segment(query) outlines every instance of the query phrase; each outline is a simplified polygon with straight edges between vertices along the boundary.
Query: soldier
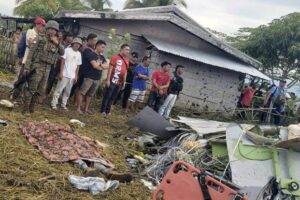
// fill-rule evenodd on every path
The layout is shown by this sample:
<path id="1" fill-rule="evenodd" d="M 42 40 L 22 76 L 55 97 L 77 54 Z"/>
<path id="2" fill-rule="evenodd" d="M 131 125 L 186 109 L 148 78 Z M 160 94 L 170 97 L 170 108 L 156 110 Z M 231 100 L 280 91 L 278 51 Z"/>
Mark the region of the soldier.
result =
<path id="1" fill-rule="evenodd" d="M 57 33 L 59 29 L 59 24 L 55 21 L 51 20 L 46 23 L 46 34 L 38 36 L 36 44 L 30 52 L 26 63 L 24 69 L 24 74 L 26 77 L 29 73 L 30 77 L 28 76 L 28 87 L 25 92 L 23 114 L 30 112 L 30 113 L 34 113 L 34 107 L 38 99 L 38 97 L 44 94 L 47 83 L 47 81 L 51 67 L 51 65 L 55 64 L 58 53 L 60 56 L 64 55 L 64 47 L 60 43 L 58 38 Z M 29 72 L 34 72 L 33 74 Z"/>

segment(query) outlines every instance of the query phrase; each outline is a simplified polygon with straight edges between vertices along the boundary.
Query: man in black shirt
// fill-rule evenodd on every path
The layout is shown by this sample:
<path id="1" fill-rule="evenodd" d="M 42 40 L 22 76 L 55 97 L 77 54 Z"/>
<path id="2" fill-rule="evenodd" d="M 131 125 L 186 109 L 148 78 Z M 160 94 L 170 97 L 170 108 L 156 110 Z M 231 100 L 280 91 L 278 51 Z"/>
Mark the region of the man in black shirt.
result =
<path id="1" fill-rule="evenodd" d="M 84 74 L 84 78 L 82 86 L 80 88 L 80 95 L 78 95 L 77 107 L 77 111 L 82 114 L 81 106 L 82 104 L 83 96 L 86 96 L 86 102 L 84 110 L 84 112 L 88 114 L 92 114 L 92 113 L 89 108 L 91 101 L 92 98 L 98 89 L 103 69 L 107 69 L 108 67 L 108 63 L 104 56 L 103 57 L 103 53 L 106 47 L 106 43 L 104 41 L 100 40 L 96 43 L 96 45 L 95 50 L 88 46 L 85 48 L 82 54 L 82 63 Z"/>
<path id="2" fill-rule="evenodd" d="M 170 85 L 168 89 L 168 95 L 164 103 L 159 110 L 159 114 L 168 119 L 171 111 L 179 95 L 183 88 L 183 82 L 184 82 L 182 77 L 184 70 L 184 66 L 180 65 L 177 65 L 174 74 L 174 76 L 171 81 Z"/>
<path id="3" fill-rule="evenodd" d="M 131 58 L 129 63 L 129 67 L 127 71 L 127 75 L 126 82 L 124 90 L 121 90 L 114 104 L 116 104 L 118 100 L 122 98 L 122 108 L 126 109 L 125 108 L 127 107 L 128 101 L 129 98 L 132 90 L 132 84 L 136 67 L 138 64 L 138 53 L 136 52 L 132 52 L 131 54 Z"/>

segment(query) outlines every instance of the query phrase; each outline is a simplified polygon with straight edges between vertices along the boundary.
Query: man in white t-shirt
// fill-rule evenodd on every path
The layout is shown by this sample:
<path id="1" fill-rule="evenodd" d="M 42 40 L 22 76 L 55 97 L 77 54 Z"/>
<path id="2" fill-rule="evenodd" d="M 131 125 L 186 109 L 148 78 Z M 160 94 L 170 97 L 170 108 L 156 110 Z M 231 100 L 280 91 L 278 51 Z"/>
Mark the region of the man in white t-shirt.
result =
<path id="1" fill-rule="evenodd" d="M 75 38 L 72 42 L 70 47 L 66 48 L 64 56 L 62 56 L 61 63 L 59 78 L 53 97 L 51 104 L 52 109 L 56 110 L 57 108 L 58 101 L 59 97 L 63 91 L 64 91 L 62 99 L 62 103 L 61 105 L 64 110 L 68 110 L 66 106 L 72 87 L 77 81 L 78 77 L 78 73 L 79 67 L 82 63 L 82 61 L 81 54 L 79 50 L 82 45 L 82 40 L 79 38 Z"/>

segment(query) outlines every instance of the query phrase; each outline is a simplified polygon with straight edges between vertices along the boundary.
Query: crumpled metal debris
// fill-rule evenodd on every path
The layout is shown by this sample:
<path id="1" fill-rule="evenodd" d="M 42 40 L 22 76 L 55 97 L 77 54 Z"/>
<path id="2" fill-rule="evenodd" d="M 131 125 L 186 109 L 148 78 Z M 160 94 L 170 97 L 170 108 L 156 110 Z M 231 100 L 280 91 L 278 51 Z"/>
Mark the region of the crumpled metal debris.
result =
<path id="1" fill-rule="evenodd" d="M 162 179 L 169 168 L 174 162 L 181 160 L 189 163 L 194 166 L 201 167 L 205 165 L 205 167 L 212 166 L 210 165 L 215 165 L 215 162 L 210 159 L 207 155 L 209 154 L 207 149 L 203 147 L 207 145 L 207 141 L 200 138 L 198 134 L 190 133 L 182 133 L 171 139 L 158 149 L 157 159 L 151 161 L 151 163 L 145 170 L 147 175 L 155 184 L 159 184 Z"/>
<path id="2" fill-rule="evenodd" d="M 139 161 L 137 159 L 127 158 L 126 160 L 131 168 L 136 168 L 138 165 Z"/>
<path id="3" fill-rule="evenodd" d="M 5 120 L 1 120 L 0 118 L 0 126 L 7 126 L 8 125 L 6 121 Z"/>
<path id="4" fill-rule="evenodd" d="M 147 106 L 135 116 L 135 118 L 127 122 L 128 125 L 136 127 L 140 129 L 141 131 L 148 132 L 152 133 L 163 139 L 167 139 L 175 136 L 181 131 L 173 128 L 175 127 L 168 121 L 167 120 L 152 109 Z"/>
<path id="5" fill-rule="evenodd" d="M 140 147 L 143 148 L 147 146 L 147 147 L 149 146 L 153 146 L 155 145 L 154 140 L 153 140 L 155 136 L 148 135 L 144 135 L 139 137 L 138 138 L 137 140 Z"/>
<path id="6" fill-rule="evenodd" d="M 204 137 L 208 135 L 223 134 L 227 133 L 226 132 L 226 129 L 229 125 L 231 123 L 215 121 L 211 120 L 208 120 L 193 118 L 178 116 L 179 119 L 172 119 L 173 122 L 175 122 L 184 124 L 188 126 L 195 131 L 196 131 L 199 136 Z M 254 126 L 252 125 L 242 124 L 241 126 L 244 128 L 251 128 Z"/>
<path id="7" fill-rule="evenodd" d="M 116 180 L 104 182 L 106 181 L 102 178 L 96 177 L 79 177 L 81 176 L 70 175 L 68 178 L 69 182 L 75 187 L 78 189 L 83 190 L 88 190 L 92 195 L 96 195 L 102 192 L 104 192 L 108 190 L 112 190 L 117 189 L 119 185 L 119 181 L 114 181 Z"/>

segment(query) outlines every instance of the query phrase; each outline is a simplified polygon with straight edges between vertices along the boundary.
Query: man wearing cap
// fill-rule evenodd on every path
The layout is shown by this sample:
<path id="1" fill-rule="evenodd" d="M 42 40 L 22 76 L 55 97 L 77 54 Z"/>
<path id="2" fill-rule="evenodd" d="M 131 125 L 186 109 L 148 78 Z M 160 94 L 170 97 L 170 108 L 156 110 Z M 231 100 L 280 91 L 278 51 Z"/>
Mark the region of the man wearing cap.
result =
<path id="1" fill-rule="evenodd" d="M 36 43 L 36 39 L 39 34 L 43 32 L 46 24 L 46 21 L 42 18 L 36 18 L 34 22 L 34 28 L 30 29 L 26 32 L 26 48 L 24 56 L 22 62 L 22 64 L 25 64 L 28 56 L 29 54 L 30 48 Z"/>
<path id="2" fill-rule="evenodd" d="M 36 42 L 36 39 L 38 35 L 43 33 L 44 29 L 44 28 L 46 24 L 45 20 L 41 18 L 37 18 L 34 22 L 34 27 L 31 29 L 27 30 L 27 32 L 22 37 L 22 38 L 25 37 L 24 43 L 23 41 L 22 43 L 23 38 L 19 43 L 18 52 L 20 52 L 19 58 L 21 59 L 21 67 L 17 68 L 17 69 L 15 81 L 16 84 L 21 77 L 22 77 L 24 66 L 26 62 L 30 49 Z M 23 87 L 19 86 L 14 88 L 13 93 L 11 97 L 12 98 L 14 99 L 18 97 L 21 92 L 21 88 Z M 26 48 L 25 46 L 26 44 Z M 23 49 L 24 47 L 24 51 Z"/>
<path id="3" fill-rule="evenodd" d="M 46 25 L 46 33 L 44 36 L 40 35 L 37 37 L 37 41 L 31 50 L 29 54 L 25 65 L 23 74 L 26 76 L 29 74 L 31 75 L 28 79 L 28 87 L 25 91 L 24 100 L 24 107 L 23 112 L 24 114 L 28 112 L 33 113 L 35 105 L 37 101 L 38 97 L 44 94 L 47 81 L 51 67 L 56 61 L 57 55 L 64 55 L 64 47 L 60 44 L 59 39 L 57 35 L 57 31 L 59 30 L 59 25 L 55 20 L 50 20 Z"/>
<path id="4" fill-rule="evenodd" d="M 51 104 L 52 109 L 56 110 L 59 97 L 63 91 L 64 91 L 62 99 L 62 103 L 61 105 L 64 110 L 68 110 L 66 106 L 73 84 L 77 83 L 78 77 L 78 73 L 79 67 L 82 63 L 81 52 L 80 54 L 79 50 L 82 45 L 82 41 L 80 38 L 76 38 L 71 42 L 71 46 L 66 48 L 64 54 L 61 58 L 60 72 L 58 78 L 59 79 L 55 90 Z"/>
<path id="5" fill-rule="evenodd" d="M 286 92 L 285 88 L 286 82 L 285 80 L 280 80 L 279 86 L 274 85 L 274 86 L 270 88 L 270 89 L 266 94 L 264 101 L 264 107 L 269 107 L 270 109 L 271 115 L 268 116 L 270 116 L 269 119 L 267 119 L 267 122 L 270 121 L 270 117 L 271 117 L 271 122 L 275 125 L 280 125 L 280 123 L 281 115 L 283 114 L 286 102 Z"/>

